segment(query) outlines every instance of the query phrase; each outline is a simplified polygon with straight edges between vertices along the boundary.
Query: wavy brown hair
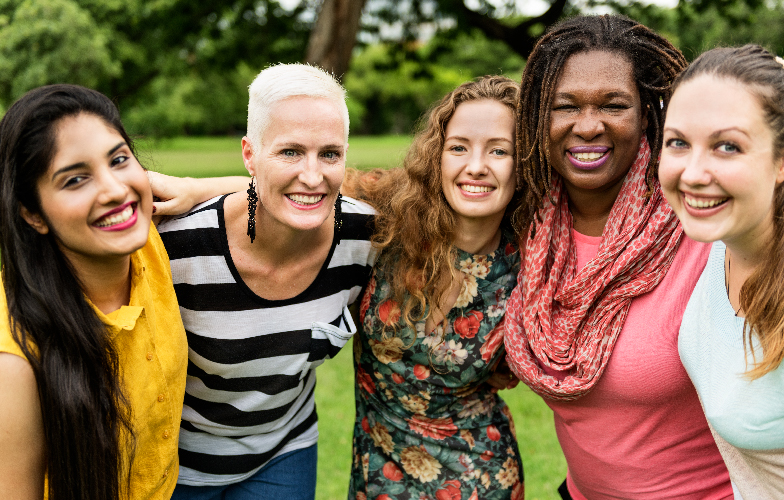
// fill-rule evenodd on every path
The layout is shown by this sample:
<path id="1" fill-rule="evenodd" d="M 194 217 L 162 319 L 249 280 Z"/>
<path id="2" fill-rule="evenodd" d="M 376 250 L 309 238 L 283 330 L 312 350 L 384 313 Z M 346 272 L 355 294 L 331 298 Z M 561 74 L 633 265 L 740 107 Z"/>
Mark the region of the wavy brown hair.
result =
<path id="1" fill-rule="evenodd" d="M 420 122 L 417 133 L 404 161 L 403 169 L 377 170 L 364 174 L 349 171 L 344 182 L 347 193 L 366 200 L 377 208 L 376 227 L 373 242 L 384 252 L 378 265 L 386 267 L 391 276 L 393 298 L 401 307 L 402 317 L 412 329 L 415 322 L 426 320 L 432 315 L 446 292 L 457 278 L 455 267 L 456 252 L 454 246 L 458 218 L 443 194 L 441 171 L 441 157 L 445 141 L 445 130 L 456 109 L 461 103 L 488 99 L 500 102 L 514 112 L 519 93 L 519 86 L 511 79 L 500 76 L 486 76 L 473 81 L 462 84 L 435 104 Z M 512 227 L 511 221 L 520 213 L 520 197 L 517 191 L 508 205 L 502 224 Z"/>
<path id="2" fill-rule="evenodd" d="M 761 377 L 779 367 L 784 359 L 784 182 L 776 187 L 773 201 L 773 235 L 767 243 L 763 262 L 742 285 L 740 292 L 740 305 L 746 316 L 744 324 L 744 350 L 751 352 L 754 365 L 745 375 L 752 380 Z M 734 80 L 745 85 L 748 91 L 758 99 L 774 137 L 773 151 L 775 160 L 780 162 L 784 155 L 784 61 L 757 45 L 750 44 L 737 48 L 716 48 L 702 54 L 677 79 L 672 89 L 700 75 L 707 75 Z M 750 347 L 755 336 L 762 350 L 762 359 L 758 361 L 754 351 Z"/>
<path id="3" fill-rule="evenodd" d="M 666 109 L 672 93 L 671 84 L 687 63 L 681 52 L 666 39 L 645 26 L 624 16 L 614 15 L 578 16 L 555 25 L 538 41 L 528 59 L 522 78 L 520 99 L 518 106 L 517 147 L 518 155 L 518 186 L 522 186 L 525 212 L 519 220 L 526 229 L 552 189 L 552 168 L 548 157 L 549 145 L 550 113 L 557 83 L 568 58 L 574 54 L 592 51 L 606 51 L 620 54 L 631 63 L 638 92 L 648 120 L 646 135 L 651 148 L 651 157 L 646 176 L 650 189 L 657 174 L 658 161 L 662 144 L 662 131 Z"/>

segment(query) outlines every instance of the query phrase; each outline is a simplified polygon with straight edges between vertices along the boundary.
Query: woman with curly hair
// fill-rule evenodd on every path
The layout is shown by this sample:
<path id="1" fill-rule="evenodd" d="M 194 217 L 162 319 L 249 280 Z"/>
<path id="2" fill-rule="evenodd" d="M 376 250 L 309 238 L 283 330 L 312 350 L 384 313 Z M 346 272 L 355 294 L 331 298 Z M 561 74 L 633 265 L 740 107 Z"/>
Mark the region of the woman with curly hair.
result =
<path id="1" fill-rule="evenodd" d="M 733 498 L 728 474 L 714 443 L 693 385 L 680 361 L 677 348 L 678 330 L 686 304 L 708 257 L 708 246 L 688 239 L 662 194 L 657 175 L 664 115 L 670 99 L 672 82 L 687 64 L 681 53 L 666 39 L 634 21 L 620 16 L 583 16 L 567 20 L 549 29 L 536 45 L 524 71 L 518 112 L 517 147 L 526 213 L 519 230 L 527 233 L 519 284 L 508 302 L 505 341 L 508 363 L 521 380 L 543 397 L 554 413 L 556 431 L 568 465 L 567 479 L 560 489 L 564 498 L 586 499 L 653 498 L 712 499 Z"/>
<path id="2" fill-rule="evenodd" d="M 504 77 L 487 77 L 461 85 L 434 106 L 421 132 L 416 136 L 401 170 L 361 177 L 358 192 L 377 208 L 375 242 L 382 250 L 360 306 L 362 336 L 355 340 L 356 396 L 357 411 L 354 432 L 354 453 L 349 498 L 419 499 L 424 498 L 523 498 L 522 468 L 510 412 L 488 380 L 503 356 L 502 340 L 505 302 L 515 284 L 520 258 L 511 221 L 519 204 L 514 169 L 514 107 L 519 92 L 516 83 Z"/>

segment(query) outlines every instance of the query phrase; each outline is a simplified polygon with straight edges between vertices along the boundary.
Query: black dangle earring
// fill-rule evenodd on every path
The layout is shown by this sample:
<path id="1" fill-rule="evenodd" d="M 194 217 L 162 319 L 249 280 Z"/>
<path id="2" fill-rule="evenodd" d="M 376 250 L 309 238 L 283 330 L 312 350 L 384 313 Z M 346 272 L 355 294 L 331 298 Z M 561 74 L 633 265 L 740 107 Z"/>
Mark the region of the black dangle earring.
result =
<path id="1" fill-rule="evenodd" d="M 342 227 L 342 209 L 341 207 L 342 195 L 339 191 L 334 207 L 335 209 L 335 217 L 334 222 L 335 230 L 335 234 L 339 237 Z"/>
<path id="2" fill-rule="evenodd" d="M 255 219 L 256 209 L 258 199 L 258 195 L 256 191 L 255 181 L 255 177 L 252 177 L 247 193 L 248 205 L 248 223 L 247 234 L 250 238 L 252 244 L 256 235 Z"/>

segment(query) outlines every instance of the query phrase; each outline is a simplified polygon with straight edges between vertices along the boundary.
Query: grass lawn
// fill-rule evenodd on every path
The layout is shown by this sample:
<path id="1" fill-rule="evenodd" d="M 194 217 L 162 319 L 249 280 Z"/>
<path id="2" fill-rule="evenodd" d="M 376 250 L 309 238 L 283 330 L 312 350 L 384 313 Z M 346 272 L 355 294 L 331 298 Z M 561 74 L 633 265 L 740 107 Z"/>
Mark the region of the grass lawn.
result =
<path id="1" fill-rule="evenodd" d="M 354 418 L 354 397 L 351 347 L 350 343 L 335 359 L 327 362 L 317 369 L 318 381 L 316 395 L 320 431 L 317 500 L 341 500 L 346 498 L 351 458 L 351 442 Z M 565 476 L 565 462 L 554 432 L 552 413 L 541 399 L 523 385 L 513 390 L 501 392 L 513 414 L 526 477 L 526 498 L 530 500 L 560 500 L 556 489 Z M 152 170 L 171 175 L 200 177 L 227 175 L 246 175 L 241 156 L 240 138 L 187 138 L 183 137 L 154 142 L 140 140 L 137 148 L 141 162 Z M 362 169 L 385 168 L 400 165 L 410 140 L 407 136 L 351 137 L 347 165 Z"/>

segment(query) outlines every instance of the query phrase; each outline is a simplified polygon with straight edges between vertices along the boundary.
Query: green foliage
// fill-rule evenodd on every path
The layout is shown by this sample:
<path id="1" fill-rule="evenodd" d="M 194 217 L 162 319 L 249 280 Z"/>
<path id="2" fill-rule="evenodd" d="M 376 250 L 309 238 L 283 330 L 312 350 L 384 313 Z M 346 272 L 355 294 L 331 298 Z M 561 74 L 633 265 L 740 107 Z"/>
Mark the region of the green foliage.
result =
<path id="1" fill-rule="evenodd" d="M 283 9 L 277 0 L 214 0 L 208 3 L 188 0 L 0 0 L 0 109 L 4 109 L 25 92 L 40 85 L 59 82 L 76 83 L 95 88 L 116 100 L 130 129 L 142 133 L 163 136 L 187 133 L 198 134 L 232 133 L 244 129 L 247 104 L 247 87 L 259 70 L 272 63 L 298 61 L 302 56 L 311 26 L 302 19 L 304 4 L 290 11 Z"/>
<path id="2" fill-rule="evenodd" d="M 665 9 L 654 4 L 610 2 L 609 5 L 616 11 L 632 18 L 663 34 L 684 53 L 688 60 L 692 60 L 705 51 L 718 46 L 736 46 L 748 43 L 756 43 L 777 54 L 784 54 L 784 2 L 777 0 L 772 2 L 729 0 L 703 0 L 688 2 L 681 0 L 678 7 L 673 9 Z"/>
<path id="3" fill-rule="evenodd" d="M 352 65 L 344 80 L 349 97 L 349 109 L 352 132 L 363 134 L 400 133 L 410 133 L 416 121 L 438 100 L 461 83 L 486 74 L 505 74 L 518 80 L 524 64 L 522 59 L 501 42 L 488 40 L 478 29 L 468 33 L 450 30 L 438 34 L 426 44 L 379 44 L 371 45 L 357 51 L 352 61 Z"/>

